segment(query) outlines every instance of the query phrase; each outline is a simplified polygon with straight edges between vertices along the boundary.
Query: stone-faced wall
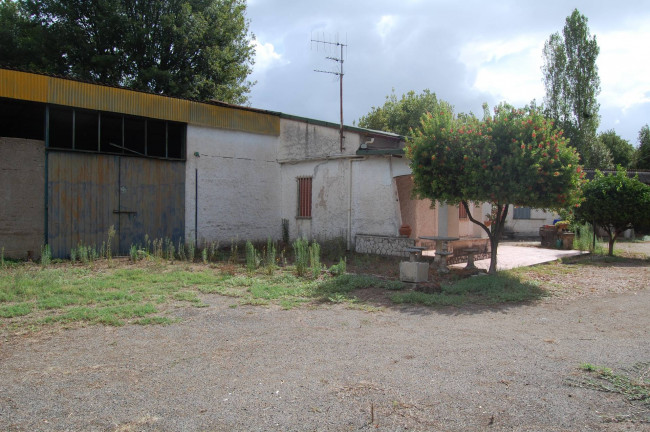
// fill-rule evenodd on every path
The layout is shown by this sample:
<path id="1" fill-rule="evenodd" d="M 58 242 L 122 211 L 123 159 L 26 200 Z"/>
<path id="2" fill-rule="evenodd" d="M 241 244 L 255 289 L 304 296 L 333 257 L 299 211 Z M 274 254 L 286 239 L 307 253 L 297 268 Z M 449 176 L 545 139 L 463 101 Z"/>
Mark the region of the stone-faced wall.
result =
<path id="1" fill-rule="evenodd" d="M 381 255 L 409 257 L 409 255 L 404 249 L 415 245 L 415 240 L 407 237 L 388 236 L 357 234 L 355 237 L 355 251 L 358 253 L 367 253 Z"/>
<path id="2" fill-rule="evenodd" d="M 0 251 L 3 247 L 5 257 L 20 259 L 37 258 L 40 254 L 40 248 L 44 241 L 44 176 L 45 154 L 43 141 L 17 138 L 0 138 L 0 204 Z"/>

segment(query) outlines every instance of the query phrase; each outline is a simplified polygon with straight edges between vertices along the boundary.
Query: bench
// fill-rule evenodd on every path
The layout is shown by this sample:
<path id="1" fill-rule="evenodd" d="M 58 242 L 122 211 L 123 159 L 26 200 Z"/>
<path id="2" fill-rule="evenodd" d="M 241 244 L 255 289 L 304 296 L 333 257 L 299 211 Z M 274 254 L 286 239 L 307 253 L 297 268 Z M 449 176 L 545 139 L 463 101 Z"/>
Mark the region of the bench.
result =
<path id="1" fill-rule="evenodd" d="M 437 258 L 438 256 L 439 258 L 439 265 L 438 272 L 441 273 L 448 273 L 449 271 L 448 267 L 447 266 L 447 257 L 454 254 L 452 253 L 454 252 L 444 251 L 437 251 L 437 249 L 435 254 Z"/>
<path id="2" fill-rule="evenodd" d="M 426 250 L 426 248 L 424 247 L 412 246 L 410 247 L 404 248 L 405 252 L 409 253 L 409 261 L 412 262 L 417 262 L 419 257 L 420 259 L 422 255 L 422 251 Z"/>
<path id="3" fill-rule="evenodd" d="M 467 253 L 468 257 L 468 261 L 466 267 L 464 268 L 469 269 L 476 269 L 476 267 L 474 263 L 474 254 L 478 252 L 480 250 L 477 248 L 465 248 L 463 252 Z"/>

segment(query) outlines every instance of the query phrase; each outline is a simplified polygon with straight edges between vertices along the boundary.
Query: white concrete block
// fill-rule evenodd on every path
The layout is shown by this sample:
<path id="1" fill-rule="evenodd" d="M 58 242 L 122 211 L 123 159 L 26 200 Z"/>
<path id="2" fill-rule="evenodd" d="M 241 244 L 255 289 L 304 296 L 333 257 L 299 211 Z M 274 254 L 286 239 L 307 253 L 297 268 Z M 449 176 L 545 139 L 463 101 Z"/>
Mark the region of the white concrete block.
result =
<path id="1" fill-rule="evenodd" d="M 428 279 L 429 264 L 421 262 L 412 262 L 406 261 L 400 263 L 400 280 L 404 282 L 411 282 L 415 283 L 420 282 L 426 282 Z"/>

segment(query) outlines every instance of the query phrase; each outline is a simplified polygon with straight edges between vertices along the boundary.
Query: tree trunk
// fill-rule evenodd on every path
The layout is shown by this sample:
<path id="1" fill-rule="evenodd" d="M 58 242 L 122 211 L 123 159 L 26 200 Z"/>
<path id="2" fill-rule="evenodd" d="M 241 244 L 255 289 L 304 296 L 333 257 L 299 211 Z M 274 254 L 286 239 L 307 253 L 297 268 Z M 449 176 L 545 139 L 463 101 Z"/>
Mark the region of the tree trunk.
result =
<path id="1" fill-rule="evenodd" d="M 491 251 L 490 262 L 490 266 L 488 272 L 490 274 L 495 274 L 497 270 L 497 252 L 499 240 L 497 236 L 491 235 L 490 238 Z"/>
<path id="2" fill-rule="evenodd" d="M 490 228 L 480 221 L 474 218 L 469 208 L 467 201 L 461 201 L 461 205 L 463 205 L 470 221 L 480 226 L 487 234 L 490 242 L 491 250 L 490 267 L 488 271 L 489 274 L 495 274 L 497 270 L 497 251 L 498 245 L 508 212 L 509 204 L 502 205 L 500 204 L 495 204 L 492 206 L 497 208 L 496 216 Z"/>

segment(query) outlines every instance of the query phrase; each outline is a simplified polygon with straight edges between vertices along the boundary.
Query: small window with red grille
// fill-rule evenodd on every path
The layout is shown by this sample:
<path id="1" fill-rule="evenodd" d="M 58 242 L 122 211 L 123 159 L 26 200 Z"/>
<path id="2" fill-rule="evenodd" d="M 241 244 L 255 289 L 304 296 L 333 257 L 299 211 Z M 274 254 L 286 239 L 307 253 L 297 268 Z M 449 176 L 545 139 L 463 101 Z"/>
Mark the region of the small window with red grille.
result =
<path id="1" fill-rule="evenodd" d="M 298 207 L 297 218 L 311 218 L 312 216 L 311 210 L 312 204 L 312 177 L 297 177 L 298 189 Z"/>

